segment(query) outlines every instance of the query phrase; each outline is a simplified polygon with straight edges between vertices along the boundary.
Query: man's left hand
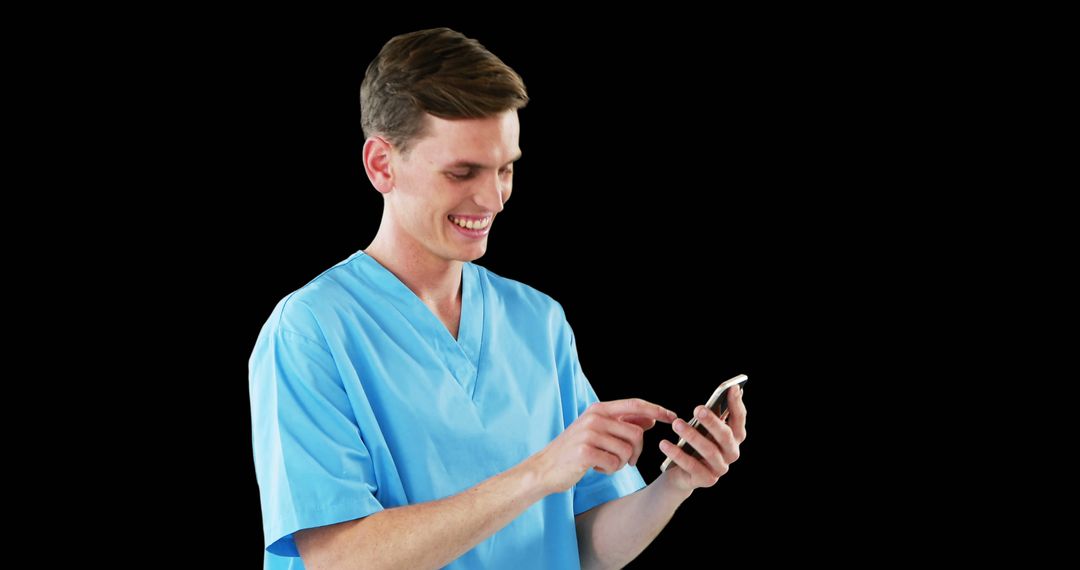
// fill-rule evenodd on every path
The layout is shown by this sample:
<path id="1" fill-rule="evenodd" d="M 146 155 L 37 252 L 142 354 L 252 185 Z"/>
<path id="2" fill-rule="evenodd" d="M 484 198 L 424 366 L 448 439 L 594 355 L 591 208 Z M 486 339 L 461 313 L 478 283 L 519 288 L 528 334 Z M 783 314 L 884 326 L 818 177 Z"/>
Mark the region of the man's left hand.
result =
<path id="1" fill-rule="evenodd" d="M 678 435 L 682 437 L 701 455 L 701 459 L 694 457 L 668 440 L 660 441 L 660 450 L 673 460 L 673 464 L 663 474 L 675 488 L 688 494 L 697 488 L 712 487 L 729 469 L 731 464 L 739 458 L 739 445 L 746 439 L 746 408 L 742 400 L 742 388 L 727 391 L 729 416 L 723 420 L 704 406 L 699 406 L 695 411 L 700 423 L 710 432 L 707 437 L 681 419 L 674 420 L 673 427 Z"/>

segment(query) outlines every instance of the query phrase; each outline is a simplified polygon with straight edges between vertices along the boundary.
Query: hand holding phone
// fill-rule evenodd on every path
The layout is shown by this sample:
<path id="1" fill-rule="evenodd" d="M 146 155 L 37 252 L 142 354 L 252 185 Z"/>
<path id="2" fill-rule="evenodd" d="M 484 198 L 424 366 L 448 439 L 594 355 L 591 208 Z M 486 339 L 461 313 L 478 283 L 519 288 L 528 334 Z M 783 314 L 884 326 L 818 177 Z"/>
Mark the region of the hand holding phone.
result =
<path id="1" fill-rule="evenodd" d="M 743 373 L 719 384 L 705 406 L 719 416 L 721 420 L 726 420 L 728 413 L 728 400 L 727 393 L 728 389 L 734 386 L 743 384 L 748 380 L 748 376 Z M 708 438 L 709 433 L 706 427 L 701 424 L 695 415 L 688 423 L 691 427 L 696 429 Z M 701 459 L 700 454 L 690 445 L 687 453 L 696 458 Z M 661 471 L 665 471 L 673 462 L 669 456 L 662 464 Z M 683 448 L 686 444 L 685 438 L 681 438 L 676 446 Z"/>

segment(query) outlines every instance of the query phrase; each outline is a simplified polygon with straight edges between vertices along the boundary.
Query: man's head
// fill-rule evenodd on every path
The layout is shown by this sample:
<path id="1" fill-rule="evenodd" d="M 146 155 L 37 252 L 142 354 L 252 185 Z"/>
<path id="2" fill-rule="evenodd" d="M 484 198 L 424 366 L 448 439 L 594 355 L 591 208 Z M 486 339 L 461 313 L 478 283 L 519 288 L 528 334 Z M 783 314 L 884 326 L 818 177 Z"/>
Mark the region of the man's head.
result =
<path id="1" fill-rule="evenodd" d="M 383 237 L 390 238 L 397 247 L 425 250 L 442 260 L 472 261 L 486 252 L 486 237 L 492 218 L 501 210 L 512 189 L 512 162 L 519 158 L 517 110 L 529 101 L 519 75 L 476 41 L 445 28 L 410 33 L 392 38 L 369 66 L 361 87 L 361 109 L 365 137 L 364 158 L 368 178 L 384 196 Z"/>

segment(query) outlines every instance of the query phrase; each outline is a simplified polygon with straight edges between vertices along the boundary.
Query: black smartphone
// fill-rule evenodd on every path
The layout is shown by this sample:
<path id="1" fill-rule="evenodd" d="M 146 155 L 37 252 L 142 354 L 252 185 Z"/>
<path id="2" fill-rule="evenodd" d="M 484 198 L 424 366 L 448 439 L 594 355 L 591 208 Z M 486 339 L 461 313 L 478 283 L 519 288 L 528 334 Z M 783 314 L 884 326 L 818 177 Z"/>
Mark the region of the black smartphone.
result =
<path id="1" fill-rule="evenodd" d="M 748 376 L 744 374 L 740 374 L 732 378 L 723 382 L 718 386 L 709 399 L 706 406 L 715 413 L 723 420 L 727 418 L 728 412 L 728 400 L 727 393 L 728 389 L 734 386 L 743 384 L 748 381 Z M 708 429 L 700 423 L 695 415 L 688 423 L 691 426 L 707 437 L 709 437 Z M 661 467 L 661 472 L 665 471 L 673 462 L 671 458 L 666 458 Z M 701 458 L 700 454 L 690 445 L 687 453 L 694 457 Z M 686 439 L 681 437 L 677 445 L 680 448 L 686 446 Z"/>

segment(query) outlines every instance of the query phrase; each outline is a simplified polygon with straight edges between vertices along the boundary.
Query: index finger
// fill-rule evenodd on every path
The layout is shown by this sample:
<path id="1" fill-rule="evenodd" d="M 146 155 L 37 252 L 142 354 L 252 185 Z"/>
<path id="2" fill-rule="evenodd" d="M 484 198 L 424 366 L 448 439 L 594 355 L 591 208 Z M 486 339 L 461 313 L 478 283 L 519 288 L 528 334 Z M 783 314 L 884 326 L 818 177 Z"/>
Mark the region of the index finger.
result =
<path id="1" fill-rule="evenodd" d="M 602 402 L 596 405 L 603 414 L 608 415 L 618 415 L 631 414 L 651 418 L 661 422 L 670 423 L 676 419 L 677 415 L 673 412 L 663 407 L 644 400 L 639 398 L 633 398 L 629 399 L 617 400 Z"/>
<path id="2" fill-rule="evenodd" d="M 746 437 L 746 424 L 747 410 L 742 400 L 743 393 L 741 387 L 738 392 L 731 395 L 729 402 L 730 417 L 728 419 L 728 423 L 734 433 L 736 440 L 741 443 Z"/>

